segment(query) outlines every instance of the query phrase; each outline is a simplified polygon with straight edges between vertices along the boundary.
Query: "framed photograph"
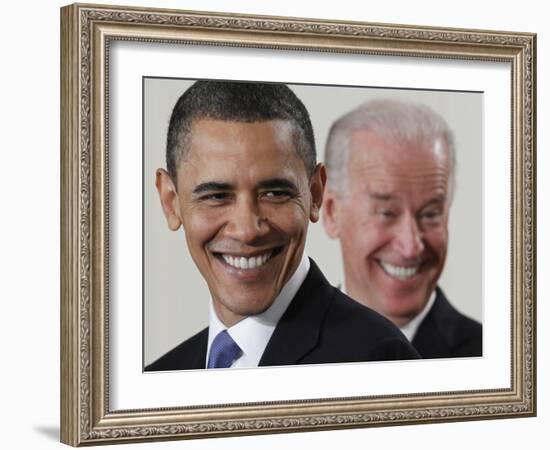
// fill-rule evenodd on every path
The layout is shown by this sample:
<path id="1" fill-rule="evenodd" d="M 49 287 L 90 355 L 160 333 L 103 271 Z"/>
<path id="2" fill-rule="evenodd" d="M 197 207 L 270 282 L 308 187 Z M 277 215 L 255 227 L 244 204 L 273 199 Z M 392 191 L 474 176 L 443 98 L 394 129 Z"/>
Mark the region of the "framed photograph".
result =
<path id="1" fill-rule="evenodd" d="M 323 161 L 328 132 L 335 119 L 369 101 L 416 102 L 428 106 L 442 116 L 453 131 L 456 150 L 456 187 L 453 197 L 449 227 L 449 241 L 445 265 L 438 284 L 459 310 L 482 324 L 482 198 L 479 194 L 482 190 L 482 92 L 469 91 L 391 88 L 301 84 L 288 84 L 309 111 L 315 137 L 317 161 Z M 178 99 L 196 80 L 156 77 L 143 77 L 143 303 L 143 347 L 145 367 L 208 325 L 208 287 L 186 248 L 184 233 L 173 233 L 168 229 L 155 184 L 156 168 L 165 167 L 165 147 L 168 124 L 172 110 Z M 310 224 L 306 242 L 306 254 L 314 260 L 331 284 L 343 287 L 344 276 L 342 255 L 337 239 L 330 239 L 320 223 Z M 206 300 L 189 302 L 182 299 L 182 292 L 187 297 Z"/>
<path id="2" fill-rule="evenodd" d="M 62 184 L 61 313 L 61 441 L 74 446 L 152 440 L 175 439 L 528 416 L 536 415 L 535 289 L 536 281 L 535 143 L 536 38 L 535 34 L 362 23 L 74 4 L 61 9 L 61 168 Z M 156 360 L 209 325 L 209 285 L 195 253 L 188 251 L 189 231 L 173 233 L 158 192 L 159 169 L 164 169 L 169 124 L 176 101 L 198 81 L 290 87 L 310 114 L 319 162 L 325 162 L 324 152 L 332 122 L 366 102 L 383 100 L 422 103 L 444 119 L 454 134 L 455 172 L 446 262 L 438 282 L 455 307 L 482 326 L 482 352 L 471 356 L 365 361 L 328 359 L 304 364 L 276 363 L 207 371 L 205 358 L 195 370 L 147 370 Z M 339 240 L 329 238 L 321 222 L 309 225 L 304 249 L 331 284 L 349 292 Z"/>

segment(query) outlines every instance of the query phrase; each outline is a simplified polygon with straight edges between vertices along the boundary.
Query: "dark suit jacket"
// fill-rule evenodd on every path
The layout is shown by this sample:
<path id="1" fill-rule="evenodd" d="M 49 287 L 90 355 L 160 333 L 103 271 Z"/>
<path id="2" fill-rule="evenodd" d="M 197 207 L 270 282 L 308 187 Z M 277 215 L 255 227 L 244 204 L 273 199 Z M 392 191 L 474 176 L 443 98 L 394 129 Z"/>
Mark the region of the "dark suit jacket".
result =
<path id="1" fill-rule="evenodd" d="M 374 311 L 354 301 L 329 284 L 315 263 L 310 259 L 311 267 L 302 285 L 278 323 L 259 363 L 260 366 L 373 361 L 415 359 L 419 356 L 399 330 L 390 322 Z M 205 368 L 208 333 L 207 328 L 185 341 L 145 368 L 146 371 L 197 369 Z"/>
<path id="2" fill-rule="evenodd" d="M 431 309 L 420 325 L 412 341 L 413 345 L 423 358 L 471 357 L 482 355 L 482 328 L 481 324 L 465 316 L 459 312 L 449 303 L 441 289 L 437 288 L 436 293 L 436 299 Z"/>

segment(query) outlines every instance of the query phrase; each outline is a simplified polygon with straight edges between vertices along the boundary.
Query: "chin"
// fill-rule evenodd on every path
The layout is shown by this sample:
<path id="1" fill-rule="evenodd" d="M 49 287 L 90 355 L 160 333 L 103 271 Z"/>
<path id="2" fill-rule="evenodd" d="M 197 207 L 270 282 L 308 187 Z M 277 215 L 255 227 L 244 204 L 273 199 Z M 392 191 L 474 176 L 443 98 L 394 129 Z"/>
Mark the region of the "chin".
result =
<path id="1" fill-rule="evenodd" d="M 262 313 L 266 311 L 273 303 L 274 299 L 270 301 L 266 302 L 258 302 L 254 300 L 258 297 L 253 298 L 255 299 L 243 299 L 235 304 L 227 306 L 231 306 L 230 310 L 235 314 L 245 317 L 250 316 L 254 316 Z"/>
<path id="2" fill-rule="evenodd" d="M 421 311 L 426 302 L 422 296 L 399 295 L 398 293 L 394 293 L 394 295 L 386 296 L 383 293 L 378 297 L 380 300 L 379 304 L 382 310 L 389 315 L 396 317 L 415 315 Z"/>
<path id="3" fill-rule="evenodd" d="M 422 310 L 424 306 L 424 304 L 420 304 L 422 305 L 415 305 L 411 307 L 399 309 L 393 312 L 392 316 L 398 318 L 407 322 L 411 320 L 419 314 Z"/>

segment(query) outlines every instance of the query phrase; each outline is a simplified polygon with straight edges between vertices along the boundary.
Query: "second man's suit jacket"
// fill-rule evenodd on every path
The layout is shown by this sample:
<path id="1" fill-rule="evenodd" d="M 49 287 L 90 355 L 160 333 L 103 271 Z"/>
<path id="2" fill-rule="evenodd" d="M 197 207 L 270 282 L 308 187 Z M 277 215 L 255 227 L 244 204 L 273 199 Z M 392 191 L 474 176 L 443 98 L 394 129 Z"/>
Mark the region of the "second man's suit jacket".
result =
<path id="1" fill-rule="evenodd" d="M 420 357 L 403 335 L 391 322 L 372 310 L 352 300 L 335 287 L 331 286 L 314 262 L 310 260 L 310 269 L 303 283 L 278 323 L 259 363 L 260 366 L 352 362 L 414 359 Z M 208 335 L 208 327 L 185 341 L 145 368 L 146 371 L 197 369 L 205 369 Z"/>
<path id="2" fill-rule="evenodd" d="M 463 315 L 452 306 L 441 289 L 436 288 L 436 299 L 432 307 L 420 325 L 412 341 L 413 345 L 423 358 L 473 357 L 482 355 L 482 328 L 481 324 Z"/>

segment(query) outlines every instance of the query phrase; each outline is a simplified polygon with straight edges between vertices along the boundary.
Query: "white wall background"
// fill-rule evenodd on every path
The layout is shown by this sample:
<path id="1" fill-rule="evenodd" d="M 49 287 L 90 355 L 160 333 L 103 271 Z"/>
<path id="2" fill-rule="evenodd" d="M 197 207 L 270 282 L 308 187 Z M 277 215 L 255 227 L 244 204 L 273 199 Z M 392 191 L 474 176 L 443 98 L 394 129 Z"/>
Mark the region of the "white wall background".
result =
<path id="1" fill-rule="evenodd" d="M 0 393 L 3 429 L 2 448 L 40 449 L 59 448 L 59 233 L 59 8 L 65 3 L 57 1 L 31 1 L 20 7 L 11 2 L 3 7 L 3 24 L 0 29 L 2 46 L 2 68 L 0 78 L 2 132 L 0 188 L 3 210 L 0 232 L 1 269 L 0 292 L 3 307 L 0 320 L 1 364 Z M 538 32 L 538 121 L 539 125 L 538 184 L 538 315 L 540 324 L 550 315 L 547 301 L 550 242 L 543 230 L 549 230 L 549 214 L 543 200 L 550 187 L 550 181 L 544 177 L 550 163 L 546 149 L 549 144 L 545 126 L 550 120 L 548 85 L 544 83 L 550 76 L 549 49 L 548 16 L 541 2 L 526 0 L 520 3 L 507 1 L 443 3 L 434 1 L 405 1 L 361 3 L 350 0 L 319 3 L 284 0 L 258 2 L 250 0 L 166 0 L 157 2 L 133 0 L 116 3 L 134 5 L 331 19 Z M 548 329 L 538 325 L 538 417 L 534 418 L 295 434 L 165 443 L 143 444 L 143 448 L 211 449 L 330 448 L 344 445 L 349 448 L 433 448 L 460 449 L 487 446 L 504 449 L 545 448 L 542 438 L 547 436 L 550 423 L 548 411 Z"/>

